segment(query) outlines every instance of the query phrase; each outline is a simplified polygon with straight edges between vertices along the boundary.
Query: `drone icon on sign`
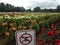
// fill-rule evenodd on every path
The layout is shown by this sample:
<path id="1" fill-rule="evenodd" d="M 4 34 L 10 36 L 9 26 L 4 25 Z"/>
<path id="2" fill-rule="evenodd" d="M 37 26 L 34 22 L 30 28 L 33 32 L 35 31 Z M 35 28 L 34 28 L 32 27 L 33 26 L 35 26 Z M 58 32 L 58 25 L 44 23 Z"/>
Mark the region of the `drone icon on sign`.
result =
<path id="1" fill-rule="evenodd" d="M 21 44 L 26 45 L 30 44 L 32 40 L 32 36 L 29 34 L 25 32 L 26 33 L 22 34 L 20 38 L 19 37 Z"/>

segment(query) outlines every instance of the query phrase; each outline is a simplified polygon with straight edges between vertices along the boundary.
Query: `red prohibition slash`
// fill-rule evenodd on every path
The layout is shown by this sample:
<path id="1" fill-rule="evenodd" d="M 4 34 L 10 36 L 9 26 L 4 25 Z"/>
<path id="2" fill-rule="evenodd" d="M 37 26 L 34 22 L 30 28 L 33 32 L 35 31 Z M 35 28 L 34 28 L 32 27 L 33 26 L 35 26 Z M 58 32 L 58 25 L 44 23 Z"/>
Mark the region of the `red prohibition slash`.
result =
<path id="1" fill-rule="evenodd" d="M 19 38 L 20 38 L 20 43 L 24 45 L 26 45 L 30 44 L 32 40 L 32 36 L 29 34 L 25 32 L 26 33 L 22 34 Z"/>

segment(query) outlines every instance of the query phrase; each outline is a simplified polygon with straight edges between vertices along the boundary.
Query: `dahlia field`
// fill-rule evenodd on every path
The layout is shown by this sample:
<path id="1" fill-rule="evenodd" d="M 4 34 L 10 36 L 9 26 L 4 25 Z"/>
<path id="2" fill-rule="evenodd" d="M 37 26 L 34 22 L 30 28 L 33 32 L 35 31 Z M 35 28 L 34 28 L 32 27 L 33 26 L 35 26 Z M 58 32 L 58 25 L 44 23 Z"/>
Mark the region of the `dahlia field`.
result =
<path id="1" fill-rule="evenodd" d="M 0 44 L 5 45 L 16 45 L 15 34 L 15 32 L 19 30 L 23 30 L 34 29 L 36 32 L 36 45 L 59 45 L 60 41 L 60 14 L 56 14 L 48 15 L 50 14 L 46 15 L 41 15 L 39 14 L 35 15 L 31 14 L 33 15 L 27 14 L 25 15 L 0 15 Z"/>

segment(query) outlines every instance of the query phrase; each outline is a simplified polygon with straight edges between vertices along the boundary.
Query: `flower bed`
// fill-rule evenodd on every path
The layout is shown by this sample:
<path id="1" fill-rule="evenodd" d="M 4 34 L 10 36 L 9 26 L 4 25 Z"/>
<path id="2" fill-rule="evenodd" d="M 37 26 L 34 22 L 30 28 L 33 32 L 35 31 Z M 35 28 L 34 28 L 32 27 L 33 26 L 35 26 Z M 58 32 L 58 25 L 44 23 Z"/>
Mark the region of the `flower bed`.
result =
<path id="1" fill-rule="evenodd" d="M 18 15 L 13 16 L 3 15 L 4 16 L 0 16 L 0 38 L 5 40 L 7 44 L 8 43 L 10 42 L 11 43 L 12 41 L 12 39 L 14 43 L 15 40 L 15 31 L 19 30 L 23 30 L 28 29 L 26 30 L 31 29 L 35 29 L 36 31 L 36 45 L 42 45 L 53 44 L 52 41 L 53 40 L 59 40 L 60 38 L 59 36 L 58 36 L 60 32 L 60 27 L 59 29 L 60 24 L 60 20 L 58 19 L 60 19 L 60 15 L 43 15 L 45 16 L 38 15 L 34 16 L 36 15 L 30 15 L 16 16 Z M 11 45 L 13 44 L 11 44 L 9 44 Z M 16 44 L 14 44 L 14 45 L 15 45 Z"/>

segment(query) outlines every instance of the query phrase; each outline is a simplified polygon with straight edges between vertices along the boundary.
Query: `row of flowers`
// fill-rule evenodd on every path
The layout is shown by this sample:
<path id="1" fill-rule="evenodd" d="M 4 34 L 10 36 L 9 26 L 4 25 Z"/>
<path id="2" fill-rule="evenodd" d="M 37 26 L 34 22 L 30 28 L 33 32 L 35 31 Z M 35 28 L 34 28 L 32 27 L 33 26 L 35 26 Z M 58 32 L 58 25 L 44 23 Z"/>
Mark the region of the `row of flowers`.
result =
<path id="1" fill-rule="evenodd" d="M 6 40 L 7 43 L 13 41 L 11 40 L 15 39 L 15 31 L 20 30 L 24 30 L 28 29 L 26 30 L 31 29 L 35 29 L 36 30 L 36 34 L 37 38 L 36 40 L 38 41 L 36 42 L 42 45 L 45 45 L 43 44 L 45 39 L 45 42 L 48 38 L 49 41 L 53 39 L 54 37 L 55 39 L 56 34 L 57 36 L 59 32 L 60 34 L 60 31 L 58 29 L 57 31 L 56 24 L 55 22 L 59 20 L 60 19 L 60 15 L 53 15 L 49 16 L 51 15 L 44 16 L 40 16 L 39 18 L 39 14 L 37 17 L 33 16 L 32 16 L 29 18 L 24 18 L 26 17 L 22 18 L 17 18 L 16 16 L 16 19 L 14 15 L 10 20 L 10 18 L 6 18 L 3 16 L 1 17 L 4 17 L 0 19 L 0 33 L 1 31 L 0 36 L 2 37 Z M 1 36 L 1 35 L 2 35 L 3 36 Z M 41 43 L 41 41 L 42 41 L 42 42 Z"/>

